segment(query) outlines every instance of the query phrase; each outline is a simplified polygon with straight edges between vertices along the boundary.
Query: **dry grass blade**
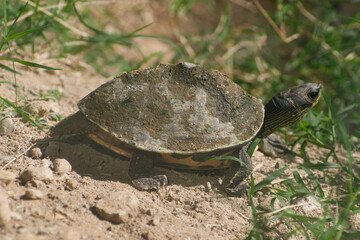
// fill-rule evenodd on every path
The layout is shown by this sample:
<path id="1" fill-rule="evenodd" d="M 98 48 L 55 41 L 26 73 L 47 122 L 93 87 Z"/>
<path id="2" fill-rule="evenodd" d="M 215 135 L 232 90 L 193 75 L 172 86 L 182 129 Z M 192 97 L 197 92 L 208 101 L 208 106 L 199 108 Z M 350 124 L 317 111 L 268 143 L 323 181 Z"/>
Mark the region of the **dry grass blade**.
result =
<path id="1" fill-rule="evenodd" d="M 28 152 L 35 144 L 30 145 L 25 151 L 24 151 L 15 157 L 13 158 L 6 164 L 0 169 L 3 170 L 5 169 L 17 159 Z"/>
<path id="2" fill-rule="evenodd" d="M 269 23 L 273 28 L 275 31 L 279 36 L 283 42 L 288 43 L 298 38 L 301 35 L 298 33 L 294 34 L 288 37 L 287 38 L 285 30 L 283 27 L 280 29 L 268 14 L 258 0 L 253 0 L 255 4 L 258 9 Z"/>

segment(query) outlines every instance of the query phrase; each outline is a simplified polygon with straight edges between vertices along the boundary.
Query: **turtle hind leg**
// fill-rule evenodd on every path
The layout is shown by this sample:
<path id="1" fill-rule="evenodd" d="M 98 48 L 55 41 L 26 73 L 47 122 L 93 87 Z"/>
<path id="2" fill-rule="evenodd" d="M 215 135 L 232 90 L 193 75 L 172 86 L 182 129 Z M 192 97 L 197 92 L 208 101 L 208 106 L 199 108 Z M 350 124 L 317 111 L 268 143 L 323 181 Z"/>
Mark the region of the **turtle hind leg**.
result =
<path id="1" fill-rule="evenodd" d="M 265 155 L 273 157 L 277 157 L 282 154 L 284 154 L 287 150 L 288 152 L 288 148 L 284 140 L 282 139 L 278 136 L 274 134 L 272 134 L 267 137 L 262 139 L 262 140 L 259 145 L 259 150 L 265 154 Z"/>
<path id="2" fill-rule="evenodd" d="M 229 194 L 230 196 L 241 197 L 248 191 L 249 187 L 249 185 L 243 181 L 252 171 L 252 162 L 250 157 L 247 152 L 247 150 L 250 144 L 247 144 L 240 150 L 239 155 L 240 159 L 243 163 L 234 162 L 228 171 L 229 171 L 225 178 L 225 192 Z"/>
<path id="3" fill-rule="evenodd" d="M 156 190 L 160 189 L 160 187 L 168 184 L 167 176 L 153 168 L 153 161 L 157 154 L 155 153 L 148 152 L 135 149 L 132 155 L 128 172 L 129 177 L 136 188 L 140 190 Z"/>

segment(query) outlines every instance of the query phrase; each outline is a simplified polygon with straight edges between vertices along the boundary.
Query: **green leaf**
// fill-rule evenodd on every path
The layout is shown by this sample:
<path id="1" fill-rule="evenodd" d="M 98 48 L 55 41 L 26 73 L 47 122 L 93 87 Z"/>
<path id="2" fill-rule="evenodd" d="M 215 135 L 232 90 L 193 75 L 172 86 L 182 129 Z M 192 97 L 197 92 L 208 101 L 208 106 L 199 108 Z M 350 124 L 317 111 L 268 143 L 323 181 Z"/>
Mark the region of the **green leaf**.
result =
<path id="1" fill-rule="evenodd" d="M 282 168 L 279 170 L 275 172 L 273 172 L 267 177 L 257 184 L 256 184 L 254 188 L 254 192 L 258 191 L 263 187 L 267 185 L 271 184 L 272 181 L 281 175 L 284 171 L 288 169 L 289 166 L 285 166 L 287 167 Z"/>
<path id="2" fill-rule="evenodd" d="M 22 73 L 18 72 L 15 70 L 7 66 L 0 63 L 0 68 L 1 68 L 14 73 L 20 74 Z"/>
<path id="3" fill-rule="evenodd" d="M 316 177 L 312 171 L 311 173 L 311 170 L 305 167 L 302 167 L 309 176 L 309 177 L 313 183 L 316 187 L 318 193 L 321 198 L 324 198 L 325 196 L 325 195 L 322 188 L 320 183 Z"/>
<path id="4" fill-rule="evenodd" d="M 312 195 L 312 194 L 303 181 L 300 175 L 297 171 L 294 171 L 293 174 L 295 180 L 298 184 L 297 188 L 298 186 L 297 192 L 305 193 L 311 195 Z"/>
<path id="5" fill-rule="evenodd" d="M 4 18 L 3 22 L 4 20 L 4 24 L 3 27 L 4 25 L 4 30 L 3 32 L 4 36 L 7 36 L 8 32 L 7 27 L 7 9 L 6 0 L 3 0 L 3 14 Z"/>
<path id="6" fill-rule="evenodd" d="M 261 140 L 261 138 L 255 138 L 251 144 L 250 145 L 247 151 L 249 156 L 252 157 L 253 154 L 256 148 L 260 142 Z"/>
<path id="7" fill-rule="evenodd" d="M 8 42 L 9 41 L 14 40 L 18 38 L 22 37 L 28 34 L 42 30 L 46 28 L 48 26 L 42 26 L 35 28 L 31 29 L 21 32 L 13 34 L 7 37 Z"/>
<path id="8" fill-rule="evenodd" d="M 0 56 L 0 60 L 4 60 L 17 62 L 24 65 L 32 67 L 41 68 L 49 70 L 62 70 L 58 68 L 47 67 L 49 66 L 42 65 L 32 62 L 21 60 L 16 59 L 12 59 L 1 57 Z"/>
<path id="9" fill-rule="evenodd" d="M 9 84 L 15 86 L 15 87 L 19 87 L 19 85 L 17 83 L 8 81 L 0 81 L 0 84 Z"/>

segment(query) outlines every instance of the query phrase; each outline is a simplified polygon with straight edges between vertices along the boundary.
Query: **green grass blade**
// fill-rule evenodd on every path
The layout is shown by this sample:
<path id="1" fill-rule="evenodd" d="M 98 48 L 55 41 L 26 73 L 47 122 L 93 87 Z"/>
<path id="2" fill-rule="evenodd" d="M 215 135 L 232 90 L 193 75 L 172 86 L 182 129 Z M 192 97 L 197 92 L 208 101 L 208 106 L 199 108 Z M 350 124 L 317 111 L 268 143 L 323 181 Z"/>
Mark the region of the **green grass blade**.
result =
<path id="1" fill-rule="evenodd" d="M 309 175 L 309 177 L 314 185 L 315 187 L 316 185 L 316 189 L 320 197 L 323 198 L 325 197 L 325 195 L 322 188 L 320 183 L 316 177 L 312 171 L 311 173 L 311 170 L 305 167 L 303 167 L 301 168 L 305 170 L 304 171 Z"/>
<path id="2" fill-rule="evenodd" d="M 0 84 L 8 84 L 12 85 L 16 87 L 19 87 L 19 85 L 13 82 L 7 81 L 0 81 Z"/>
<path id="3" fill-rule="evenodd" d="M 58 68 L 54 68 L 39 64 L 32 62 L 21 60 L 16 59 L 12 59 L 1 57 L 0 56 L 0 60 L 4 60 L 17 62 L 24 65 L 31 67 L 41 68 L 49 70 L 62 70 Z"/>
<path id="4" fill-rule="evenodd" d="M 74 1 L 73 5 L 73 9 L 80 22 L 87 28 L 98 34 L 106 34 L 106 33 L 95 28 L 86 23 L 82 17 L 77 10 L 75 3 Z"/>
<path id="5" fill-rule="evenodd" d="M 148 27 L 152 25 L 154 23 L 150 23 L 146 25 L 137 29 L 129 34 L 129 35 L 133 35 L 139 32 Z"/>
<path id="6" fill-rule="evenodd" d="M 254 227 L 253 228 L 246 239 L 251 240 L 253 239 L 260 240 L 262 239 L 260 233 L 261 228 L 258 219 L 258 213 L 257 215 L 256 207 L 254 201 L 253 196 L 255 192 L 255 188 L 254 179 L 252 175 L 250 175 L 251 177 L 251 183 L 249 191 L 249 198 L 252 212 L 253 220 Z"/>
<path id="7" fill-rule="evenodd" d="M 342 167 L 338 164 L 334 163 L 327 163 L 313 164 L 309 162 L 307 162 L 298 166 L 303 167 L 309 169 L 321 170 L 326 169 L 340 168 Z"/>
<path id="8" fill-rule="evenodd" d="M 298 186 L 297 192 L 304 193 L 309 195 L 313 195 L 312 194 L 303 181 L 299 173 L 297 172 L 299 171 L 294 171 L 293 174 L 295 181 L 298 183 L 297 188 Z"/>
<path id="9" fill-rule="evenodd" d="M 7 105 L 11 107 L 22 116 L 30 122 L 35 126 L 41 130 L 43 130 L 43 128 L 32 119 L 31 118 L 29 115 L 20 108 L 16 106 L 11 102 L 7 99 L 4 98 L 0 96 L 0 99 L 6 103 Z"/>
<path id="10" fill-rule="evenodd" d="M 7 36 L 8 32 L 7 25 L 7 9 L 6 0 L 3 0 L 3 11 L 4 21 L 3 19 L 4 23 L 4 28 L 3 32 L 4 36 Z"/>
<path id="11" fill-rule="evenodd" d="M 0 63 L 0 68 L 4 69 L 11 72 L 18 74 L 20 74 L 20 73 L 13 69 L 5 65 Z"/>
<path id="12" fill-rule="evenodd" d="M 250 145 L 247 151 L 249 156 L 252 157 L 253 154 L 256 148 L 260 142 L 262 140 L 259 138 L 255 138 L 251 144 Z"/>
<path id="13" fill-rule="evenodd" d="M 49 26 L 39 26 L 41 27 L 37 27 L 32 29 L 27 30 L 17 33 L 11 35 L 7 37 L 7 40 L 10 41 L 14 40 L 18 38 L 20 38 L 28 34 L 36 32 L 44 29 L 48 27 Z"/>
<path id="14" fill-rule="evenodd" d="M 284 171 L 288 169 L 289 166 L 286 166 L 275 172 L 272 172 L 271 174 L 256 185 L 255 184 L 254 191 L 254 192 L 258 191 L 263 187 L 270 184 L 273 180 L 280 176 Z"/>

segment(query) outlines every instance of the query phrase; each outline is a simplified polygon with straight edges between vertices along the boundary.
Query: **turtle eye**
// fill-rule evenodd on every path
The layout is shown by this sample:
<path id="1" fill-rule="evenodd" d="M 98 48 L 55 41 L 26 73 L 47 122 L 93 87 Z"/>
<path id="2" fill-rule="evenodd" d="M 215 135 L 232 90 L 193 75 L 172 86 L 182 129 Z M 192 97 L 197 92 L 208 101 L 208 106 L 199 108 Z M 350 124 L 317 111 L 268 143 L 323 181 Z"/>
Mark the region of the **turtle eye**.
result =
<path id="1" fill-rule="evenodd" d="M 312 91 L 308 93 L 308 97 L 313 100 L 316 100 L 319 94 L 319 92 L 317 91 Z"/>

